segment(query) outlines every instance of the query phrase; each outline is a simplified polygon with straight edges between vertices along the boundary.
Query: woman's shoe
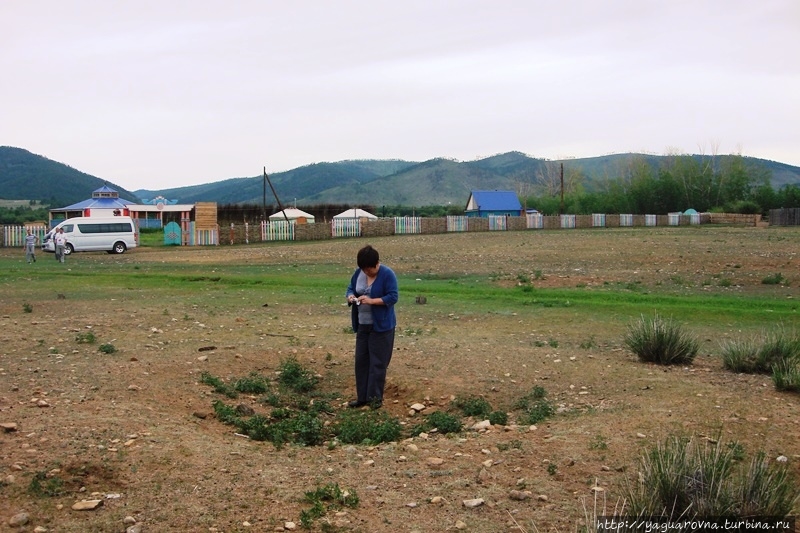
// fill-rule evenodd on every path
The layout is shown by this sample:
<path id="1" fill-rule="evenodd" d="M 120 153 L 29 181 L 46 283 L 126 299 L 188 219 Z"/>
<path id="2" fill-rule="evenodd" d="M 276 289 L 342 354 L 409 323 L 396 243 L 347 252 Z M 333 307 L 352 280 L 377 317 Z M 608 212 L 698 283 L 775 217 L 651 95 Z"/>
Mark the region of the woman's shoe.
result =
<path id="1" fill-rule="evenodd" d="M 348 402 L 347 407 L 350 408 L 358 408 L 368 404 L 367 403 L 356 400 L 351 400 L 353 401 Z"/>

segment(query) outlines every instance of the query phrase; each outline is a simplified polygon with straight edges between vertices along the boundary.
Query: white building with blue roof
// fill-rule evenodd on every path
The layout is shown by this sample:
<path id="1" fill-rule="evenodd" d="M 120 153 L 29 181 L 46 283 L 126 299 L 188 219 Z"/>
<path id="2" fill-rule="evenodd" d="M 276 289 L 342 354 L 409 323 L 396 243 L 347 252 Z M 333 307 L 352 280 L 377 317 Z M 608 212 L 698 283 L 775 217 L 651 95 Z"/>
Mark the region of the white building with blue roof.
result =
<path id="1" fill-rule="evenodd" d="M 77 217 L 100 217 L 123 216 L 131 216 L 130 206 L 136 205 L 134 202 L 119 198 L 119 192 L 105 185 L 94 191 L 91 198 L 66 207 L 50 209 L 50 221 L 51 227 L 63 219 Z"/>

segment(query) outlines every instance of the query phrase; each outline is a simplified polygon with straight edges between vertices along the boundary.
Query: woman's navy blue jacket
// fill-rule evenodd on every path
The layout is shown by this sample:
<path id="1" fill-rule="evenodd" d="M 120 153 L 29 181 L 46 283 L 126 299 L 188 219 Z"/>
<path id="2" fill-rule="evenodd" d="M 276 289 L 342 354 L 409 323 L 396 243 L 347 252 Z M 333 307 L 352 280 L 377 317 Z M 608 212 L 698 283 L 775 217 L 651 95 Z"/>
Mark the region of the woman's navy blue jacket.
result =
<path id="1" fill-rule="evenodd" d="M 371 298 L 382 298 L 384 306 L 376 305 L 371 306 L 373 318 L 373 330 L 377 332 L 384 332 L 396 328 L 396 317 L 393 305 L 399 300 L 398 283 L 395 273 L 388 267 L 381 264 L 371 288 L 370 294 Z M 347 289 L 346 296 L 352 295 L 359 296 L 355 289 L 358 276 L 361 271 L 358 267 L 351 278 L 350 284 Z M 354 332 L 358 332 L 358 309 L 356 305 L 350 304 L 351 308 L 352 326 Z"/>

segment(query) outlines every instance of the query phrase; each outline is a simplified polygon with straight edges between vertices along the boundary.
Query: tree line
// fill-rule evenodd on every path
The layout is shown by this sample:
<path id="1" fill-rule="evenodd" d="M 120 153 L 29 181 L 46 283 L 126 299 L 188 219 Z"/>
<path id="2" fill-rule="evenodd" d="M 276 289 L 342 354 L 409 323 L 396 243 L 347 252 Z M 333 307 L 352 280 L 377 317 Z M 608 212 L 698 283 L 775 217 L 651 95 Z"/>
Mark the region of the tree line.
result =
<path id="1" fill-rule="evenodd" d="M 41 204 L 31 200 L 28 205 L 21 205 L 13 207 L 8 207 L 0 206 L 0 224 L 11 225 L 23 225 L 29 222 L 45 222 L 49 220 L 49 212 L 46 204 Z"/>
<path id="2" fill-rule="evenodd" d="M 771 171 L 740 156 L 727 157 L 721 160 L 714 157 L 679 155 L 665 158 L 657 167 L 643 159 L 633 159 L 607 177 L 595 180 L 591 191 L 584 188 L 587 181 L 580 171 L 565 164 L 562 177 L 559 163 L 548 163 L 527 188 L 528 194 L 520 194 L 525 207 L 549 215 L 562 213 L 577 214 L 605 213 L 610 214 L 663 214 L 686 211 L 691 208 L 699 212 L 721 212 L 755 214 L 767 214 L 770 209 L 800 207 L 800 185 L 794 184 L 784 186 L 777 190 L 771 184 Z"/>

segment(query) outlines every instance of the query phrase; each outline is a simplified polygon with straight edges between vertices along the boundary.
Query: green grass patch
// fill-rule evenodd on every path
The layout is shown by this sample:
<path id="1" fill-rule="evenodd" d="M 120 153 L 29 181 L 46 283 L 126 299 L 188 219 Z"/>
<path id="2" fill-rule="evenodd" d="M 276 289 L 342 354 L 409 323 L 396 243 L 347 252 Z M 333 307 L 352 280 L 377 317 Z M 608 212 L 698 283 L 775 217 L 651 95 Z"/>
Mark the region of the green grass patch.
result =
<path id="1" fill-rule="evenodd" d="M 55 497 L 63 495 L 66 491 L 64 481 L 59 477 L 55 475 L 50 476 L 47 472 L 39 471 L 34 474 L 28 486 L 28 492 L 32 495 L 39 497 Z"/>
<path id="2" fill-rule="evenodd" d="M 75 339 L 77 343 L 82 344 L 94 344 L 97 339 L 93 332 L 89 331 L 87 332 L 83 332 L 76 334 Z"/>
<path id="3" fill-rule="evenodd" d="M 393 442 L 400 438 L 402 430 L 399 420 L 380 410 L 372 411 L 357 410 L 343 413 L 339 418 L 334 427 L 334 433 L 340 442 L 347 444 L 357 444 L 374 445 L 385 442 Z"/>
<path id="4" fill-rule="evenodd" d="M 345 508 L 355 508 L 359 505 L 360 501 L 359 497 L 354 489 L 341 489 L 338 483 L 329 483 L 314 490 L 306 492 L 304 496 L 304 501 L 312 506 L 309 509 L 301 511 L 300 518 L 300 523 L 303 528 L 308 529 L 312 528 L 315 520 L 324 517 L 327 513 Z M 327 530 L 323 527 L 323 531 Z"/>

